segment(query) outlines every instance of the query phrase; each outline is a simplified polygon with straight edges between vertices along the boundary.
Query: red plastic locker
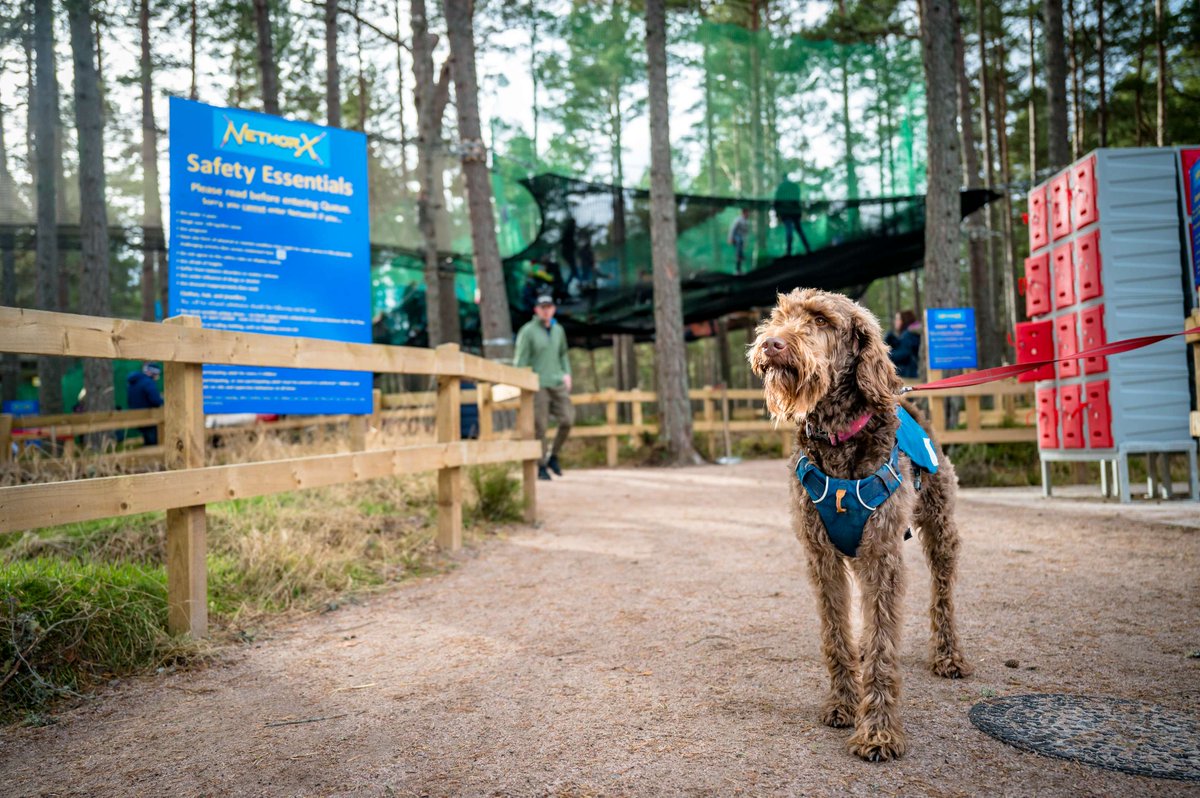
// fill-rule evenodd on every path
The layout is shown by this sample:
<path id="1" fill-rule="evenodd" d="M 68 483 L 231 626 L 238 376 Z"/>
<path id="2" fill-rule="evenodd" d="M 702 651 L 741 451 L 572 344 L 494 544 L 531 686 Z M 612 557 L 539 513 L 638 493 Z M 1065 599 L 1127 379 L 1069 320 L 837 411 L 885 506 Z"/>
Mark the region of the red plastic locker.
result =
<path id="1" fill-rule="evenodd" d="M 1078 298 L 1080 302 L 1099 297 L 1104 293 L 1101 280 L 1101 264 L 1099 246 L 1099 238 L 1100 232 L 1098 228 L 1076 238 L 1074 242 L 1074 260 L 1078 278 L 1079 287 Z"/>
<path id="2" fill-rule="evenodd" d="M 1074 270 L 1072 260 L 1072 249 L 1071 244 L 1065 243 L 1052 250 L 1052 259 L 1054 294 L 1054 304 L 1056 309 L 1067 307 L 1075 303 L 1074 278 Z"/>
<path id="3" fill-rule="evenodd" d="M 1028 200 L 1028 218 L 1030 241 L 1030 250 L 1034 251 L 1048 244 L 1049 240 L 1047 224 L 1046 201 L 1047 189 L 1046 185 L 1041 185 L 1031 190 Z"/>
<path id="4" fill-rule="evenodd" d="M 1049 218 L 1051 238 L 1057 240 L 1071 233 L 1070 207 L 1069 172 L 1064 172 L 1050 181 L 1048 187 L 1047 203 L 1049 207 Z"/>
<path id="5" fill-rule="evenodd" d="M 1079 353 L 1076 322 L 1076 314 L 1071 313 L 1055 319 L 1055 333 L 1056 357 L 1065 357 Z M 1060 378 L 1074 377 L 1079 375 L 1079 360 L 1068 360 L 1058 364 Z"/>
<path id="6" fill-rule="evenodd" d="M 1104 305 L 1099 305 L 1080 312 L 1080 327 L 1081 339 L 1079 352 L 1085 351 L 1103 345 L 1107 342 L 1104 325 Z M 1095 374 L 1107 371 L 1107 357 L 1091 357 L 1083 360 L 1083 373 L 1088 374 Z"/>
<path id="7" fill-rule="evenodd" d="M 1085 439 L 1083 430 L 1084 414 L 1081 386 L 1077 385 L 1060 387 L 1062 434 L 1063 448 L 1070 449 L 1085 448 Z"/>
<path id="8" fill-rule="evenodd" d="M 1092 448 L 1113 448 L 1111 408 L 1109 402 L 1109 382 L 1106 380 L 1090 383 L 1085 386 L 1086 394 L 1086 413 L 1088 421 L 1088 445 Z"/>
<path id="9" fill-rule="evenodd" d="M 1016 346 L 1016 358 L 1018 364 L 1053 358 L 1053 321 L 1041 321 L 1018 323 L 1015 328 Z M 1054 378 L 1054 364 L 1048 364 L 1040 368 L 1020 375 L 1017 381 L 1030 382 Z"/>
<path id="10" fill-rule="evenodd" d="M 1098 220 L 1098 207 L 1096 199 L 1096 188 L 1095 175 L 1096 157 L 1093 155 L 1074 165 L 1071 170 L 1071 203 L 1074 229 L 1078 230 L 1094 223 Z"/>
<path id="11" fill-rule="evenodd" d="M 1047 313 L 1052 310 L 1051 299 L 1051 286 L 1050 253 L 1046 252 L 1025 259 L 1026 295 L 1026 312 L 1029 317 L 1033 317 Z"/>
<path id="12" fill-rule="evenodd" d="M 1039 449 L 1056 449 L 1059 445 L 1057 426 L 1056 389 L 1052 388 L 1046 388 L 1037 390 L 1037 424 Z"/>

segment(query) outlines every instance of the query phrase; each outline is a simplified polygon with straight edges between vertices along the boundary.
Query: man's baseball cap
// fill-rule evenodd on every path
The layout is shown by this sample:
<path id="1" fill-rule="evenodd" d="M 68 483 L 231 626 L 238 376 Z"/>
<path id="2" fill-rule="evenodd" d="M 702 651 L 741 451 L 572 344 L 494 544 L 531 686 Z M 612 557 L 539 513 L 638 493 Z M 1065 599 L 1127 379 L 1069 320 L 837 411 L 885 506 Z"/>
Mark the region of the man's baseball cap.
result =
<path id="1" fill-rule="evenodd" d="M 153 376 L 157 376 L 161 373 L 162 369 L 161 363 L 153 362 L 145 362 L 142 369 Z"/>
<path id="2" fill-rule="evenodd" d="M 549 294 L 543 294 L 538 296 L 535 304 L 539 306 L 544 305 L 552 305 L 556 303 L 553 296 Z"/>

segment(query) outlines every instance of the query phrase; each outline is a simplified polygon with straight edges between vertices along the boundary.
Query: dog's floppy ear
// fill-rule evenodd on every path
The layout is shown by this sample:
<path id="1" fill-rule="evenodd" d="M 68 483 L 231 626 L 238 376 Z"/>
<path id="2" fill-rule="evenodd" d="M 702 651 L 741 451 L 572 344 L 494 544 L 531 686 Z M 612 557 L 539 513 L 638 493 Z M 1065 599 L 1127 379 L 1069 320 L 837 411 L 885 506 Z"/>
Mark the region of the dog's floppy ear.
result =
<path id="1" fill-rule="evenodd" d="M 870 406 L 882 410 L 892 409 L 897 402 L 897 394 L 903 384 L 890 358 L 877 320 L 865 310 L 858 307 L 852 317 L 852 333 L 857 354 L 856 380 L 860 391 Z"/>

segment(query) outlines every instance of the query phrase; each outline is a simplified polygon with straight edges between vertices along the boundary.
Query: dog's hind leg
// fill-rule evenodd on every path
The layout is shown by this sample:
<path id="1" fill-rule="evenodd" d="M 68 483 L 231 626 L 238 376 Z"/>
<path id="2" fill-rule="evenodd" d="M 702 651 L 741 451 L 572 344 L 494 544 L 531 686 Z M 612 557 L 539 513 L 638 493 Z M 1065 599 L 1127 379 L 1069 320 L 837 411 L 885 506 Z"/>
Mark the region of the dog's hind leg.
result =
<path id="1" fill-rule="evenodd" d="M 861 647 L 863 651 L 859 702 L 856 713 L 856 730 L 848 742 L 850 752 L 868 761 L 886 761 L 903 756 L 907 746 L 899 711 L 901 681 L 898 666 L 898 653 L 905 571 L 900 549 L 901 534 L 896 533 L 877 540 L 869 552 L 863 545 L 852 564 L 862 592 L 863 624 Z"/>
<path id="2" fill-rule="evenodd" d="M 821 710 L 821 721 L 826 725 L 839 728 L 853 727 L 858 696 L 856 680 L 857 648 L 851 634 L 850 613 L 850 584 L 845 565 L 828 542 L 816 543 L 810 541 L 808 548 L 808 569 L 820 609 L 822 652 L 831 678 L 831 691 Z"/>
<path id="3" fill-rule="evenodd" d="M 920 531 L 920 539 L 929 565 L 931 590 L 930 605 L 931 638 L 930 647 L 930 667 L 934 674 L 947 678 L 964 678 L 973 671 L 961 652 L 956 626 L 953 596 L 959 550 L 961 542 L 954 516 L 956 493 L 956 481 L 952 465 L 943 457 L 937 474 L 927 475 L 915 509 L 914 519 Z"/>

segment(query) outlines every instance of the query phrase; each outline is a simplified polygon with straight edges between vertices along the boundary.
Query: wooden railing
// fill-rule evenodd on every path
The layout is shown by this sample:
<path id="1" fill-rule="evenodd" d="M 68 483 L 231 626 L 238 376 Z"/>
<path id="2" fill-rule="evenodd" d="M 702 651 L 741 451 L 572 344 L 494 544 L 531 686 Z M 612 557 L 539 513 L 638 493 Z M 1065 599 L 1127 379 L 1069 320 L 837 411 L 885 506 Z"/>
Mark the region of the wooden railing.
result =
<path id="1" fill-rule="evenodd" d="M 923 391 L 912 398 L 929 400 L 930 420 L 939 441 L 946 444 L 1034 442 L 1036 437 L 1032 408 L 1033 391 L 1027 384 L 1009 383 L 965 388 Z M 793 431 L 789 425 L 779 425 L 767 418 L 761 390 L 708 387 L 690 390 L 690 398 L 700 406 L 693 420 L 694 433 L 706 435 L 709 453 L 721 452 L 725 435 L 778 434 L 784 454 L 791 450 Z M 437 415 L 435 391 L 377 395 L 374 416 L 298 416 L 272 422 L 208 429 L 208 435 L 232 435 L 256 432 L 267 433 L 306 428 L 318 430 L 323 440 L 328 429 L 348 424 L 351 449 L 365 448 L 360 443 L 366 421 L 377 430 L 386 423 L 405 422 L 433 429 Z M 604 424 L 578 424 L 572 429 L 571 438 L 605 438 L 606 465 L 618 465 L 621 439 L 628 439 L 636 445 L 643 434 L 656 434 L 659 427 L 645 408 L 658 402 L 654 391 L 606 391 L 572 394 L 575 407 L 604 406 Z M 100 414 L 95 424 L 87 416 L 27 417 L 10 422 L 30 431 L 12 433 L 13 441 L 80 435 L 103 430 L 137 426 L 137 420 L 147 424 L 161 417 L 161 410 Z M 489 386 L 481 385 L 482 390 L 461 391 L 461 402 L 478 405 L 482 438 L 514 438 L 512 431 L 492 434 L 492 410 L 515 410 L 520 400 L 511 398 L 494 401 Z M 963 426 L 948 430 L 943 399 L 953 396 L 964 398 L 964 410 L 959 419 Z M 163 457 L 162 446 L 130 450 L 112 456 L 127 459 Z M 5 421 L 0 416 L 0 447 L 4 447 Z M 627 421 L 621 423 L 622 409 L 627 406 Z M 983 408 L 986 397 L 992 397 L 990 409 Z"/>
<path id="2" fill-rule="evenodd" d="M 522 460 L 526 519 L 536 517 L 536 468 L 542 445 L 533 439 L 536 376 L 529 370 L 510 367 L 460 352 L 455 344 L 433 350 L 352 343 L 203 329 L 195 317 L 177 317 L 158 324 L 0 307 L 0 352 L 52 356 L 150 360 L 164 362 L 163 450 L 168 471 L 4 487 L 0 488 L 0 533 L 161 510 L 167 513 L 168 620 L 170 631 L 202 636 L 208 627 L 205 557 L 206 503 L 419 472 L 438 471 L 437 545 L 450 550 L 461 546 L 463 466 Z M 200 368 L 204 364 L 312 368 L 436 376 L 436 443 L 227 465 L 204 467 L 205 436 Z M 460 441 L 461 380 L 467 378 L 482 385 L 506 384 L 518 391 L 517 439 Z M 92 419 L 88 432 L 144 424 L 157 416 L 128 411 L 103 420 Z M 367 419 L 361 416 L 351 424 L 351 437 L 365 431 Z M 74 433 L 80 427 L 54 416 Z"/>

